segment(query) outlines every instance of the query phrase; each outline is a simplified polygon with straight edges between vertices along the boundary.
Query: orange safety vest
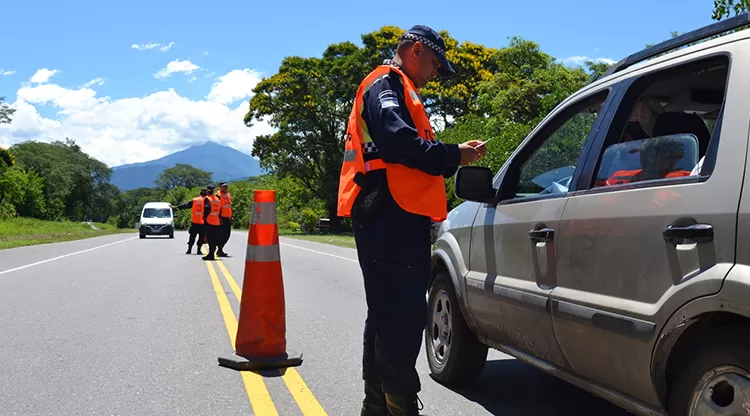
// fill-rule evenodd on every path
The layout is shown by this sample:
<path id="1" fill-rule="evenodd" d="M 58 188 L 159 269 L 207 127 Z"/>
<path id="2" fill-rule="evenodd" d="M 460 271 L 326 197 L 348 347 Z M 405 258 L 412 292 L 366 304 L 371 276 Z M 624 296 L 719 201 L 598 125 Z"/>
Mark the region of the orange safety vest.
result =
<path id="1" fill-rule="evenodd" d="M 204 224 L 204 197 L 196 197 L 192 199 L 191 216 L 191 221 L 196 224 Z"/>
<path id="2" fill-rule="evenodd" d="M 627 183 L 631 182 L 635 177 L 639 173 L 643 170 L 637 169 L 635 170 L 621 170 L 614 173 L 604 182 L 604 186 L 610 186 Z M 690 176 L 691 172 L 683 170 L 676 170 L 678 171 L 673 171 L 666 174 L 665 178 L 674 178 L 679 177 Z"/>
<path id="3" fill-rule="evenodd" d="M 423 140 L 434 141 L 434 133 L 422 103 L 412 82 L 400 69 L 387 65 L 380 65 L 367 76 L 359 86 L 354 104 L 349 117 L 346 134 L 344 158 L 340 176 L 338 196 L 338 216 L 350 217 L 353 204 L 361 188 L 355 182 L 355 177 L 374 170 L 385 169 L 389 189 L 396 203 L 407 212 L 430 217 L 434 221 L 444 221 L 447 217 L 447 201 L 444 181 L 442 176 L 434 176 L 401 164 L 387 163 L 379 158 L 365 161 L 363 153 L 373 143 L 362 115 L 364 104 L 363 95 L 377 80 L 393 71 L 399 74 L 403 85 L 406 106 Z"/>
<path id="4" fill-rule="evenodd" d="M 220 216 L 227 218 L 232 218 L 232 204 L 231 195 L 228 191 L 227 193 L 220 193 L 221 205 L 221 209 Z"/>
<path id="5" fill-rule="evenodd" d="M 221 224 L 219 216 L 221 208 L 221 199 L 215 195 L 210 195 L 211 210 L 207 218 L 208 225 L 217 226 Z"/>

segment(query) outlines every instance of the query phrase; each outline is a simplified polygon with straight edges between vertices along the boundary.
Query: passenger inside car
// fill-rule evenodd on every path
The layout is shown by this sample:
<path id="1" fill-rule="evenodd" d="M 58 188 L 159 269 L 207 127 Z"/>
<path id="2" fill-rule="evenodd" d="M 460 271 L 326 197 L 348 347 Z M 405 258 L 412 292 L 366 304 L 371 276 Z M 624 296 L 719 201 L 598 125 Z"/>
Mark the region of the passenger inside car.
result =
<path id="1" fill-rule="evenodd" d="M 693 134 L 681 134 L 677 135 L 657 137 L 623 143 L 609 148 L 606 151 L 628 156 L 619 159 L 624 168 L 617 170 L 604 181 L 603 186 L 608 186 L 641 181 L 689 176 L 692 168 L 697 163 L 698 141 Z"/>
<path id="2" fill-rule="evenodd" d="M 609 143 L 603 154 L 595 180 L 594 187 L 610 186 L 637 181 L 700 175 L 704 159 L 708 149 L 723 100 L 727 72 L 725 66 L 718 66 L 708 70 L 682 73 L 682 75 L 652 82 L 632 98 L 629 114 L 621 114 L 625 119 L 622 123 L 619 137 L 606 139 Z M 694 156 L 675 160 L 678 151 L 674 151 L 664 140 L 650 141 L 659 138 L 671 137 L 690 135 L 697 140 L 696 157 L 690 166 L 684 165 Z"/>

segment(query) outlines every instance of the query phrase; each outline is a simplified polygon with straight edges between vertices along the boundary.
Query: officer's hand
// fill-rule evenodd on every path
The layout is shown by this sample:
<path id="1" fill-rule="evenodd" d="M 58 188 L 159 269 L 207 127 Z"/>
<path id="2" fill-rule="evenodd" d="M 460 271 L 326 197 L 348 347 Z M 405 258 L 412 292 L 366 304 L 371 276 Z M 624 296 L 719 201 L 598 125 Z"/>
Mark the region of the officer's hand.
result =
<path id="1" fill-rule="evenodd" d="M 459 149 L 461 153 L 461 166 L 465 166 L 475 161 L 485 155 L 486 149 L 486 145 L 482 144 L 482 142 L 477 140 L 473 140 L 466 142 L 459 145 Z"/>

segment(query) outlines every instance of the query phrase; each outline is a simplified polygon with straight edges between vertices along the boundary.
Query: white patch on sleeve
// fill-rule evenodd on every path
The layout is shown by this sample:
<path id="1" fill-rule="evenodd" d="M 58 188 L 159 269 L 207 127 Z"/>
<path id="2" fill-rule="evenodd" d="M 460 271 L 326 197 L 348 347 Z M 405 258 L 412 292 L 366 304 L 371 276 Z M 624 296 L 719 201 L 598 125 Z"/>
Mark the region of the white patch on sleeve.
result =
<path id="1" fill-rule="evenodd" d="M 391 90 L 384 90 L 379 94 L 378 98 L 380 102 L 381 108 L 386 108 L 399 107 L 397 96 L 395 92 Z"/>

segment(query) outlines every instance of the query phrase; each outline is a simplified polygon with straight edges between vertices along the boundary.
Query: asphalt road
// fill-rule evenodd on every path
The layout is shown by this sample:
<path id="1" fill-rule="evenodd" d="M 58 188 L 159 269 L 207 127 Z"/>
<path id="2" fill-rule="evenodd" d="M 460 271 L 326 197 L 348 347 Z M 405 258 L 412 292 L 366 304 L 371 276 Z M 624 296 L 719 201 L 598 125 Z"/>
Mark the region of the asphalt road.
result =
<path id="1" fill-rule="evenodd" d="M 304 353 L 303 365 L 283 372 L 243 373 L 217 366 L 217 356 L 232 352 L 243 275 L 246 234 L 234 232 L 226 251 L 233 257 L 207 263 L 197 255 L 184 255 L 187 234 L 178 232 L 175 239 L 155 238 L 140 240 L 134 235 L 117 235 L 73 242 L 0 251 L 0 415 L 358 415 L 362 395 L 361 366 L 362 326 L 365 315 L 365 303 L 360 271 L 354 250 L 283 238 L 281 249 L 285 290 L 288 348 Z M 425 407 L 422 413 L 432 416 L 478 415 L 539 416 L 592 414 L 623 415 L 627 413 L 577 388 L 493 350 L 477 386 L 468 391 L 452 391 L 429 378 L 424 352 L 418 363 L 424 387 L 420 397 Z"/>

